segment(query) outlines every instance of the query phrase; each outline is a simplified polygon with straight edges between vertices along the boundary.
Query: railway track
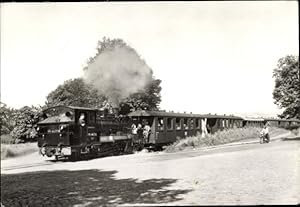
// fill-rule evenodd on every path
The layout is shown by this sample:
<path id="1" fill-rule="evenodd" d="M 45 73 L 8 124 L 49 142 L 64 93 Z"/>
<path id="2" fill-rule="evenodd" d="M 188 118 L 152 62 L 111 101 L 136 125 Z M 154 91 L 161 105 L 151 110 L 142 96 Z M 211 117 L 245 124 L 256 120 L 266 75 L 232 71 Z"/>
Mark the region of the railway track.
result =
<path id="1" fill-rule="evenodd" d="M 214 146 L 195 149 L 191 149 L 186 151 L 162 154 L 158 154 L 161 158 L 161 160 L 169 159 L 169 157 L 178 156 L 179 158 L 186 154 L 186 156 L 192 156 L 190 157 L 198 156 L 203 154 L 207 154 L 207 150 L 213 153 L 219 150 L 223 150 L 228 151 L 232 148 L 233 148 L 238 145 L 244 145 L 243 149 L 244 148 L 248 148 L 251 149 L 250 145 L 256 145 L 260 142 L 256 139 L 251 140 L 247 141 L 243 141 L 234 143 L 230 143 L 223 145 Z M 2 167 L 1 165 L 1 172 L 22 169 L 38 167 L 43 166 L 48 166 L 58 164 L 63 162 L 57 161 L 59 162 L 52 160 L 54 161 L 44 161 L 35 163 L 21 164 Z M 281 139 L 285 137 L 289 137 L 291 135 L 288 133 L 284 133 L 286 134 L 282 134 L 272 137 L 270 142 L 281 141 Z"/>
<path id="2" fill-rule="evenodd" d="M 17 165 L 5 167 L 2 168 L 1 166 L 1 171 L 6 171 L 20 169 L 27 168 L 36 167 L 49 165 L 53 165 L 56 163 L 35 163 L 31 164 Z"/>

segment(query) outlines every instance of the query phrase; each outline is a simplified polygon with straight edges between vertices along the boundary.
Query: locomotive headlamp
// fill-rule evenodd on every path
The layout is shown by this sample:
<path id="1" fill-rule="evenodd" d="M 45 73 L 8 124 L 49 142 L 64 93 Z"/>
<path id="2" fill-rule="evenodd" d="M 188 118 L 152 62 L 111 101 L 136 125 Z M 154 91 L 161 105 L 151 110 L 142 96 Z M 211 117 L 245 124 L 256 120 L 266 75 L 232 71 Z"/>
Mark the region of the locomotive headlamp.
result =
<path id="1" fill-rule="evenodd" d="M 39 131 L 40 129 L 38 126 L 36 130 Z"/>

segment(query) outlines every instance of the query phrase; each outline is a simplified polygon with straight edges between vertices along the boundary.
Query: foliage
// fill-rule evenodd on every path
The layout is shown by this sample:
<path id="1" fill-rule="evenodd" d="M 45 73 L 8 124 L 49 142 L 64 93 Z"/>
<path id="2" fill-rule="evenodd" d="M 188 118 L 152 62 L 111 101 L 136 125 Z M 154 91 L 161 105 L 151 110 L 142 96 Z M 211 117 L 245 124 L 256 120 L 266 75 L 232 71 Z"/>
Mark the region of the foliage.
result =
<path id="1" fill-rule="evenodd" d="M 297 56 L 288 55 L 288 56 L 279 59 L 277 66 L 273 72 L 273 77 L 275 77 L 275 87 L 273 91 L 273 98 L 275 99 L 275 103 L 281 108 L 285 109 L 279 118 L 296 118 L 300 119 L 300 78 L 299 61 L 299 57 Z"/>
<path id="2" fill-rule="evenodd" d="M 12 131 L 15 126 L 16 122 L 15 121 L 16 111 L 18 110 L 8 107 L 7 106 L 7 105 L 1 102 L 0 109 L 0 121 L 1 131 L 1 135 L 8 134 Z"/>
<path id="3" fill-rule="evenodd" d="M 120 113 L 122 114 L 126 114 L 132 111 L 139 110 L 157 110 L 158 108 L 158 104 L 160 103 L 161 99 L 160 93 L 161 89 L 160 85 L 161 81 L 162 80 L 156 79 L 154 79 L 146 88 L 143 92 L 135 93 L 131 95 L 123 101 L 120 105 Z"/>
<path id="4" fill-rule="evenodd" d="M 37 107 L 31 106 L 33 107 L 24 106 L 16 112 L 15 119 L 16 117 L 16 125 L 13 130 L 12 129 L 11 135 L 15 141 L 15 143 L 31 141 L 35 141 L 35 139 L 37 135 L 36 126 L 37 128 L 37 123 L 39 120 L 40 115 L 41 117 L 41 107 Z"/>
<path id="5" fill-rule="evenodd" d="M 119 48 L 125 47 L 130 50 L 135 52 L 135 50 L 129 46 L 121 39 L 111 39 L 104 37 L 103 37 L 102 41 L 98 41 L 97 47 L 96 50 L 97 50 L 96 54 L 92 57 L 89 58 L 87 62 L 87 66 L 83 68 L 85 69 L 83 70 L 87 70 L 88 69 L 88 65 L 92 63 L 95 59 L 97 56 L 106 51 L 111 50 L 112 50 L 117 47 L 121 47 Z"/>
<path id="6" fill-rule="evenodd" d="M 103 102 L 107 99 L 103 96 L 100 96 L 95 89 L 94 89 L 89 85 L 84 82 L 82 78 L 78 78 L 74 79 L 71 79 L 66 81 L 61 85 L 60 85 L 45 98 L 47 99 L 46 106 L 49 107 L 59 105 L 79 106 L 82 107 L 99 107 L 99 108 L 103 106 Z"/>

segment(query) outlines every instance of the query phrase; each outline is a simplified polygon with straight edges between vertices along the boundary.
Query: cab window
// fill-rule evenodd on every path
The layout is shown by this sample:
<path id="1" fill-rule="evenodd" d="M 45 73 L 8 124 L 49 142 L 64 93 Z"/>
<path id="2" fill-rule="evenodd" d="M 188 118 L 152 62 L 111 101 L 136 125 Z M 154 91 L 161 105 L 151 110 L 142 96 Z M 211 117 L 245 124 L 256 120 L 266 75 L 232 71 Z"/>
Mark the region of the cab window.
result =
<path id="1" fill-rule="evenodd" d="M 79 112 L 78 122 L 81 126 L 85 126 L 87 123 L 87 113 L 85 112 Z"/>

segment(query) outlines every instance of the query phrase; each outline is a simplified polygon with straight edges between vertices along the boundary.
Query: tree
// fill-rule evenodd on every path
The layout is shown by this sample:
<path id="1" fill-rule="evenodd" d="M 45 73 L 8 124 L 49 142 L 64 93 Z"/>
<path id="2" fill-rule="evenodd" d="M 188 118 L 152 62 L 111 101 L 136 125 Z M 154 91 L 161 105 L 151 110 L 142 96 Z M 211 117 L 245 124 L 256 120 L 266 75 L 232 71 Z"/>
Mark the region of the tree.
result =
<path id="1" fill-rule="evenodd" d="M 273 91 L 273 97 L 276 101 L 274 103 L 278 105 L 279 107 L 284 109 L 283 113 L 278 117 L 283 118 L 296 118 L 300 119 L 300 79 L 299 60 L 299 56 L 287 55 L 287 56 L 279 59 L 277 66 L 273 72 L 273 77 L 275 77 L 275 87 Z"/>
<path id="2" fill-rule="evenodd" d="M 120 113 L 123 114 L 127 114 L 132 111 L 139 110 L 158 110 L 158 105 L 161 101 L 161 95 L 160 97 L 161 88 L 160 86 L 161 80 L 157 79 L 154 79 L 153 81 L 148 84 L 143 92 L 134 93 L 124 100 L 120 105 Z"/>
<path id="3" fill-rule="evenodd" d="M 41 117 L 41 111 L 42 111 L 40 107 L 36 107 L 32 106 L 33 107 L 24 106 L 16 112 L 15 116 L 16 120 L 16 124 L 14 128 L 11 133 L 11 135 L 15 141 L 15 143 L 21 142 L 34 141 L 35 141 L 37 134 L 36 128 L 39 120 L 39 117 Z"/>
<path id="4" fill-rule="evenodd" d="M 82 78 L 77 78 L 75 79 L 71 79 L 66 81 L 61 85 L 60 85 L 46 97 L 47 101 L 46 102 L 46 106 L 49 107 L 59 105 L 77 106 L 84 107 L 96 107 L 100 108 L 103 106 L 103 102 L 107 99 L 103 96 L 99 95 L 95 89 L 94 89 L 89 85 L 84 82 Z"/>
<path id="5" fill-rule="evenodd" d="M 5 134 L 9 134 L 13 129 L 15 127 L 16 121 L 16 111 L 18 110 L 9 107 L 4 103 L 0 103 L 0 115 L 1 135 Z"/>

